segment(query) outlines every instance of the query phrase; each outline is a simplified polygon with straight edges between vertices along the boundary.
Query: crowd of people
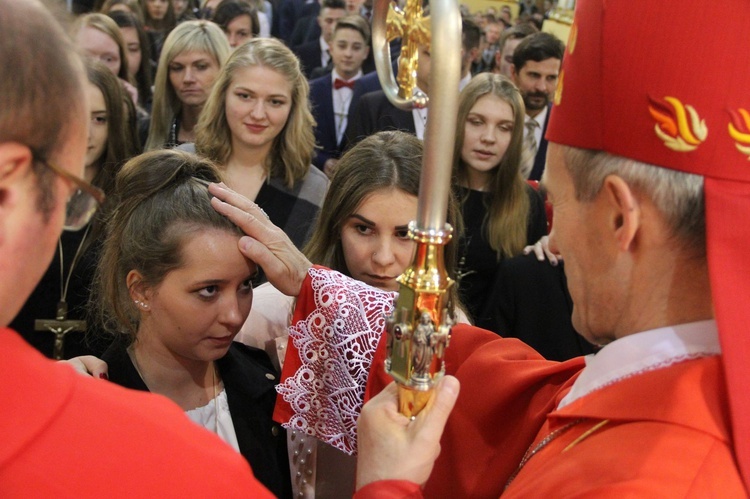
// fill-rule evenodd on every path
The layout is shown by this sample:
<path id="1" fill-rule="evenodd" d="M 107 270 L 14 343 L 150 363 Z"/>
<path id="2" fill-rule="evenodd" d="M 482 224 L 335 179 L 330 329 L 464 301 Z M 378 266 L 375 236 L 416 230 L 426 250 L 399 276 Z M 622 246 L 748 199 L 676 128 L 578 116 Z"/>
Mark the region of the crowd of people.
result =
<path id="1" fill-rule="evenodd" d="M 456 236 L 445 248 L 446 273 L 455 281 L 447 304 L 456 325 L 446 357 L 446 374 L 427 409 L 410 421 L 396 413 L 396 392 L 385 372 L 385 318 L 415 249 L 406 227 L 415 217 L 428 108 L 403 111 L 388 101 L 373 66 L 369 0 L 105 0 L 68 2 L 73 15 L 50 3 L 0 1 L 0 62 L 19 74 L 0 76 L 0 89 L 10 104 L 0 112 L 0 257 L 3 350 L 13 358 L 3 392 L 17 410 L 6 423 L 19 427 L 0 456 L 0 494 L 101 495 L 117 469 L 117 493 L 216 494 L 288 497 L 477 497 L 605 494 L 743 497 L 747 492 L 750 410 L 742 397 L 742 316 L 728 292 L 747 285 L 722 280 L 746 231 L 726 250 L 730 234 L 721 224 L 746 179 L 730 155 L 750 148 L 748 104 L 734 95 L 750 78 L 711 61 L 729 103 L 719 104 L 691 86 L 680 94 L 670 83 L 687 65 L 670 62 L 670 70 L 633 75 L 608 65 L 614 59 L 632 71 L 629 20 L 644 10 L 665 16 L 668 8 L 641 0 L 611 2 L 582 0 L 568 45 L 540 28 L 551 2 L 519 1 L 518 8 L 463 15 L 457 125 L 448 216 Z M 689 12 L 669 13 L 677 18 L 667 34 L 639 23 L 642 38 L 683 37 L 696 22 Z M 430 95 L 430 46 L 421 44 L 414 92 Z M 718 134 L 720 114 L 728 115 L 730 146 L 700 147 Z M 109 453 L 82 477 L 73 471 L 101 452 Z M 53 96 L 40 87 L 47 78 L 60 83 Z M 71 360 L 52 366 L 18 337 L 49 358 Z M 716 9 L 748 10 L 736 0 Z M 401 43 L 389 44 L 396 69 Z M 113 386 L 165 396 L 171 403 Z M 679 456 L 672 467 L 658 464 L 666 456 Z M 608 105 L 613 85 L 623 100 Z M 49 460 L 65 462 L 47 476 Z"/>
<path id="2" fill-rule="evenodd" d="M 370 33 L 371 2 L 337 0 L 262 2 L 246 0 L 205 1 L 141 0 L 108 0 L 91 3 L 73 1 L 72 10 L 77 13 L 71 28 L 75 42 L 88 59 L 100 61 L 117 77 L 124 95 L 125 121 L 98 126 L 114 130 L 99 162 L 112 175 L 140 152 L 176 148 L 197 154 L 217 164 L 227 185 L 260 205 L 300 249 L 315 234 L 314 225 L 341 156 L 359 142 L 382 131 L 402 131 L 423 139 L 429 109 L 402 111 L 388 102 L 375 72 Z M 525 330 L 540 328 L 499 305 L 504 297 L 493 292 L 504 268 L 517 260 L 547 281 L 539 295 L 564 330 L 574 330 L 567 319 L 571 306 L 564 282 L 563 266 L 537 265 L 523 255 L 524 248 L 539 242 L 549 231 L 548 211 L 538 187 L 548 147 L 544 136 L 563 53 L 563 42 L 540 32 L 529 11 L 513 19 L 509 8 L 464 16 L 462 23 L 461 70 L 462 109 L 456 136 L 454 188 L 458 242 L 449 262 L 458 290 L 455 305 L 468 320 L 506 335 L 523 337 Z M 95 230 L 77 258 L 75 243 L 61 244 L 57 263 L 13 326 L 47 355 L 65 359 L 85 353 L 101 354 L 106 345 L 97 339 L 95 322 L 56 333 L 55 326 L 43 327 L 38 321 L 57 316 L 58 302 L 67 304 L 63 319 L 84 321 L 101 239 Z M 429 95 L 430 47 L 421 45 L 415 90 Z M 372 264 L 371 274 L 391 279 L 403 271 L 411 256 L 405 255 L 394 270 L 382 262 Z M 503 119 L 491 115 L 498 99 L 511 105 Z M 589 353 L 592 346 L 575 341 L 570 354 Z M 398 253 L 389 247 L 380 252 L 380 261 Z M 59 300 L 48 291 L 59 284 L 63 289 Z M 395 65 L 400 45 L 398 41 L 390 46 Z M 541 348 L 545 354 L 562 361 L 560 352 Z M 118 148 L 117 141 L 128 141 L 128 149 Z M 255 284 L 264 282 L 262 269 Z M 521 46 L 523 38 L 535 40 Z"/>

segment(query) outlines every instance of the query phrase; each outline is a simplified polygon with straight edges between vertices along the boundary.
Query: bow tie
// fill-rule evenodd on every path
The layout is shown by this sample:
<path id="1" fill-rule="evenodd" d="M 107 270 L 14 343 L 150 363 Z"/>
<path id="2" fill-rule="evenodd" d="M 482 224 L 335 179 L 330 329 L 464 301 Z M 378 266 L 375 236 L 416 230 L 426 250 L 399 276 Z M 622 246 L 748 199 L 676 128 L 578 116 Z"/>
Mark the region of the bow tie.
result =
<path id="1" fill-rule="evenodd" d="M 357 81 L 353 80 L 346 81 L 339 78 L 335 78 L 334 83 L 334 89 L 338 90 L 339 89 L 345 87 L 352 89 L 354 89 L 354 87 L 356 82 Z"/>

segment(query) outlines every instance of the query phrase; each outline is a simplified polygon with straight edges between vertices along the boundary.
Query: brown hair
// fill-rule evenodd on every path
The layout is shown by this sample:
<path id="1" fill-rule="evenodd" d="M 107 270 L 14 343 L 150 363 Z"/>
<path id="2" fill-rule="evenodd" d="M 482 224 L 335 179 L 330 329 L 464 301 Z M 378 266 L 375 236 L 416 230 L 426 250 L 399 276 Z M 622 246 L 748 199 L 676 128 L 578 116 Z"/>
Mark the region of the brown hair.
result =
<path id="1" fill-rule="evenodd" d="M 138 36 L 141 54 L 141 61 L 137 73 L 133 76 L 135 84 L 138 90 L 138 94 L 139 104 L 145 108 L 149 107 L 151 103 L 153 78 L 151 60 L 152 56 L 150 40 L 145 31 L 142 23 L 134 13 L 114 10 L 106 14 L 121 28 L 131 28 L 135 29 Z"/>
<path id="2" fill-rule="evenodd" d="M 371 33 L 370 32 L 370 27 L 367 21 L 361 15 L 349 15 L 341 18 L 337 21 L 334 30 L 334 36 L 337 31 L 341 29 L 351 29 L 359 32 L 362 36 L 366 44 L 369 46 Z"/>
<path id="3" fill-rule="evenodd" d="M 161 31 L 168 33 L 177 26 L 176 17 L 172 1 L 168 0 L 167 12 L 162 20 L 156 20 L 151 17 L 148 10 L 148 6 L 146 4 L 149 0 L 141 0 L 141 5 L 144 16 L 144 23 L 147 29 Z"/>
<path id="4" fill-rule="evenodd" d="M 186 238 L 191 232 L 205 228 L 223 229 L 239 236 L 243 233 L 227 219 L 212 208 L 206 183 L 221 181 L 220 173 L 214 164 L 193 154 L 176 150 L 161 150 L 143 154 L 129 161 L 117 175 L 115 193 L 118 205 L 108 222 L 107 233 L 95 280 L 96 292 L 91 295 L 98 298 L 92 304 L 104 329 L 110 332 L 127 334 L 133 339 L 138 328 L 140 316 L 132 301 L 126 281 L 129 271 L 136 270 L 142 275 L 144 285 L 155 286 L 162 282 L 167 273 L 182 266 L 181 249 Z"/>
<path id="5" fill-rule="evenodd" d="M 492 170 L 492 177 L 490 181 L 490 199 L 485 220 L 488 242 L 497 253 L 498 258 L 515 256 L 520 253 L 527 241 L 527 227 L 530 207 L 526 183 L 520 174 L 520 163 L 524 125 L 525 108 L 520 92 L 510 80 L 500 74 L 482 73 L 473 78 L 460 94 L 454 155 L 454 167 L 453 171 L 455 182 L 460 185 L 467 185 L 467 167 L 461 156 L 467 118 L 472 108 L 479 99 L 486 95 L 494 95 L 508 103 L 513 111 L 514 120 L 512 136 L 506 152 L 497 167 Z"/>
<path id="6" fill-rule="evenodd" d="M 250 18 L 251 24 L 251 32 L 253 37 L 257 37 L 260 32 L 260 25 L 257 12 L 246 0 L 222 0 L 217 6 L 212 14 L 211 21 L 215 23 L 226 32 L 228 28 L 228 24 L 240 16 L 246 15 Z"/>

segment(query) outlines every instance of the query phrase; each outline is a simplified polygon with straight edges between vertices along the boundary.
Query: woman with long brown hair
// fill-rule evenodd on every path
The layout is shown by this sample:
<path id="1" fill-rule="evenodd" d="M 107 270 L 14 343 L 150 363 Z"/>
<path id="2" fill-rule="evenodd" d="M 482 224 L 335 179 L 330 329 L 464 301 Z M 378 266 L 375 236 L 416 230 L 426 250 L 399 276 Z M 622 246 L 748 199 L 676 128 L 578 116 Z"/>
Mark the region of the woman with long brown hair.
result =
<path id="1" fill-rule="evenodd" d="M 460 204 L 465 227 L 459 257 L 459 292 L 470 313 L 475 317 L 482 311 L 500 259 L 520 255 L 526 245 L 534 243 L 546 234 L 546 218 L 542 198 L 520 175 L 520 162 L 525 109 L 520 93 L 510 80 L 502 76 L 489 73 L 478 74 L 465 88 L 460 96 L 454 156 L 454 188 Z"/>

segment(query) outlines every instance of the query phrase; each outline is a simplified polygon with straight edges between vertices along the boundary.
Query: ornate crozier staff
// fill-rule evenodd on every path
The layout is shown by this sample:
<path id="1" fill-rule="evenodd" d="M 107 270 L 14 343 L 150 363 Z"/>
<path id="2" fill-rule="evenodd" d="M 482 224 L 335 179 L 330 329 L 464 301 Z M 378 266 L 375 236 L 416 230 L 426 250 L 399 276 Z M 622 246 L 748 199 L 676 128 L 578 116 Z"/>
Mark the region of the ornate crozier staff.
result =
<path id="1" fill-rule="evenodd" d="M 399 277 L 399 295 L 387 324 L 388 340 L 388 356 L 385 368 L 398 382 L 400 411 L 410 417 L 418 413 L 429 400 L 434 384 L 444 373 L 443 355 L 448 343 L 453 322 L 447 311 L 448 291 L 454 282 L 447 276 L 444 263 L 444 246 L 452 237 L 452 228 L 446 222 L 457 114 L 460 72 L 461 20 L 456 0 L 430 0 L 430 16 L 423 16 L 421 0 L 408 0 L 402 12 L 389 0 L 376 0 L 374 5 L 373 28 L 373 47 L 379 78 L 385 94 L 396 107 L 405 110 L 424 107 L 429 103 L 426 95 L 415 89 L 416 68 L 418 63 L 418 44 L 430 44 L 432 57 L 429 84 L 429 100 L 430 110 L 426 127 L 417 220 L 409 225 L 410 237 L 418 243 L 412 265 Z M 389 41 L 401 37 L 402 48 L 396 82 L 392 74 Z"/>

